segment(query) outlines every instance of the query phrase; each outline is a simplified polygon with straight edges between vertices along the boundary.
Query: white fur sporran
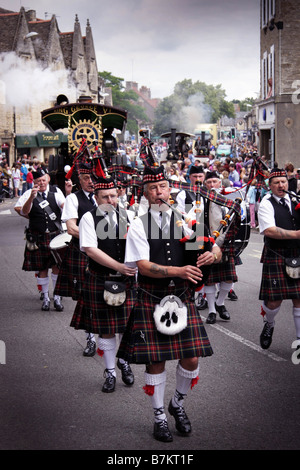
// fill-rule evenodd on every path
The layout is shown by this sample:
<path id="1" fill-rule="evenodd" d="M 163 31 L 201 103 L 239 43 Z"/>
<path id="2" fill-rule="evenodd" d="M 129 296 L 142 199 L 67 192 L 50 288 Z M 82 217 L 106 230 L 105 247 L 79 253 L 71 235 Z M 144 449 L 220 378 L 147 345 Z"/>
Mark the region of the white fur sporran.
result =
<path id="1" fill-rule="evenodd" d="M 104 289 L 103 296 L 104 300 L 108 305 L 113 306 L 119 306 L 123 304 L 125 302 L 126 298 L 126 285 L 123 283 L 115 281 L 106 281 L 104 285 Z"/>
<path id="2" fill-rule="evenodd" d="M 155 307 L 153 315 L 156 327 L 159 332 L 166 335 L 174 335 L 179 333 L 187 327 L 187 308 L 182 302 L 179 297 L 172 295 L 167 295 Z"/>

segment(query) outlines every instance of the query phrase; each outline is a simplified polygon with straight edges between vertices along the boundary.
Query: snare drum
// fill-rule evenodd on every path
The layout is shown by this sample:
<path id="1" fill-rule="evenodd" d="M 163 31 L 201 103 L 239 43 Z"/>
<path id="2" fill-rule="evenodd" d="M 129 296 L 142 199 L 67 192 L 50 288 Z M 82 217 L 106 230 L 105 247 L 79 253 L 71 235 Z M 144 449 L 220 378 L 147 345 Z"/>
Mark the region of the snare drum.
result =
<path id="1" fill-rule="evenodd" d="M 71 242 L 72 236 L 70 235 L 66 232 L 60 234 L 51 240 L 50 245 L 50 249 L 58 267 L 62 266 L 61 265 L 64 254 L 67 247 L 67 243 Z"/>
<path id="2" fill-rule="evenodd" d="M 234 247 L 235 245 L 235 257 L 239 256 L 247 246 L 249 242 L 251 230 L 250 225 L 250 215 L 249 206 L 245 200 L 244 192 L 237 190 L 234 188 L 225 188 L 225 190 L 222 194 L 226 197 L 233 200 L 237 198 L 242 198 L 241 207 L 241 223 L 235 238 Z"/>

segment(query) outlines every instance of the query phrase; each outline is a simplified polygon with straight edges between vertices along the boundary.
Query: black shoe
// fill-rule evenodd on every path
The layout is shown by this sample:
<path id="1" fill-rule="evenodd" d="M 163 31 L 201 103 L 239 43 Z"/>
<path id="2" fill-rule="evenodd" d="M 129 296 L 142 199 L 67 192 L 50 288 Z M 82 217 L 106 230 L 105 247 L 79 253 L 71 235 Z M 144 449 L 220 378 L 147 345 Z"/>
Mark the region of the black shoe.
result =
<path id="1" fill-rule="evenodd" d="M 216 311 L 218 312 L 221 319 L 226 320 L 230 320 L 230 315 L 228 311 L 226 309 L 225 305 L 217 306 L 219 305 L 215 304 Z"/>
<path id="2" fill-rule="evenodd" d="M 60 312 L 64 310 L 64 307 L 61 302 L 60 297 L 59 299 L 55 299 L 54 302 L 54 308 L 57 309 L 55 310 Z"/>
<path id="3" fill-rule="evenodd" d="M 260 336 L 260 344 L 263 350 L 264 349 L 268 349 L 270 346 L 272 342 L 272 337 L 274 329 L 268 322 L 265 322 L 262 332 Z"/>
<path id="4" fill-rule="evenodd" d="M 206 321 L 207 324 L 214 324 L 216 321 L 216 313 L 212 312 L 210 313 L 209 314 L 207 318 Z"/>
<path id="5" fill-rule="evenodd" d="M 102 388 L 102 392 L 109 393 L 114 392 L 115 388 L 116 379 L 110 371 L 111 370 L 105 369 L 104 374 L 104 376 L 106 379 L 104 383 Z"/>
<path id="6" fill-rule="evenodd" d="M 168 427 L 168 423 L 166 419 L 154 423 L 154 429 L 153 434 L 155 439 L 159 441 L 166 442 L 172 442 L 173 438 L 171 433 Z"/>
<path id="7" fill-rule="evenodd" d="M 121 371 L 122 375 L 122 379 L 125 384 L 130 386 L 133 385 L 134 381 L 134 376 L 131 369 L 130 364 L 129 366 L 128 362 L 121 363 L 119 359 L 118 358 L 117 365 L 118 367 Z"/>
<path id="8" fill-rule="evenodd" d="M 228 295 L 228 299 L 232 301 L 234 301 L 238 300 L 238 297 L 234 291 L 235 290 L 230 290 L 232 291 L 229 291 Z"/>
<path id="9" fill-rule="evenodd" d="M 185 434 L 189 434 L 191 431 L 191 424 L 187 416 L 183 407 L 182 406 L 178 407 L 174 407 L 172 404 L 172 399 L 169 404 L 168 410 L 171 415 L 175 418 L 176 426 L 176 428 L 180 433 Z"/>
<path id="10" fill-rule="evenodd" d="M 43 311 L 49 311 L 50 309 L 50 301 L 49 299 L 45 299 L 44 297 L 41 309 Z"/>
<path id="11" fill-rule="evenodd" d="M 83 352 L 83 356 L 89 357 L 93 357 L 95 355 L 96 351 L 96 342 L 89 339 L 88 341 L 87 339 L 87 345 Z"/>
<path id="12" fill-rule="evenodd" d="M 207 300 L 204 298 L 202 294 L 199 294 L 197 298 L 196 299 L 195 303 L 197 310 L 203 310 L 207 308 L 208 306 Z"/>

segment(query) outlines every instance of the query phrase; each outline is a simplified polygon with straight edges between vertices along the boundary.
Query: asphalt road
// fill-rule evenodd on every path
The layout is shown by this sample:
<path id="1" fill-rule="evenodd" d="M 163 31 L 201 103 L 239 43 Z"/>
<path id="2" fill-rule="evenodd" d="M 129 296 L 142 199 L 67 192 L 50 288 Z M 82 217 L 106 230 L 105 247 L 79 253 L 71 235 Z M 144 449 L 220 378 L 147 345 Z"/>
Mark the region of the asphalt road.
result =
<path id="1" fill-rule="evenodd" d="M 259 259 L 262 247 L 262 237 L 256 232 L 252 232 L 250 241 L 242 256 L 243 264 L 237 268 L 239 281 L 234 288 L 240 300 L 233 302 L 225 300 L 231 315 L 230 323 L 218 319 L 216 324 L 206 326 L 214 351 L 213 356 L 200 360 L 200 380 L 186 398 L 185 406 L 194 431 L 188 438 L 177 435 L 172 416 L 169 420 L 174 441 L 167 444 L 155 441 L 152 436 L 153 418 L 150 401 L 143 391 L 144 381 L 144 366 L 132 365 L 136 380 L 133 387 L 125 387 L 118 371 L 116 391 L 110 395 L 102 393 L 104 364 L 100 357 L 87 358 L 82 355 L 85 339 L 84 333 L 69 327 L 75 304 L 71 299 L 63 298 L 64 312 L 42 312 L 34 274 L 22 271 L 25 220 L 13 211 L 14 201 L 6 200 L 0 207 L 0 254 L 1 258 L 0 281 L 1 314 L 0 327 L 0 450 L 106 450 L 105 456 L 120 456 L 125 450 L 130 455 L 138 455 L 146 450 L 154 454 L 183 452 L 198 455 L 201 450 L 298 450 L 300 438 L 299 401 L 300 379 L 300 360 L 291 360 L 294 352 L 292 345 L 295 338 L 291 301 L 285 301 L 278 316 L 271 348 L 264 352 L 259 345 L 259 336 L 262 329 L 261 304 L 258 298 L 261 269 Z M 176 362 L 167 363 L 166 407 L 174 391 Z M 203 310 L 203 318 L 209 311 Z"/>

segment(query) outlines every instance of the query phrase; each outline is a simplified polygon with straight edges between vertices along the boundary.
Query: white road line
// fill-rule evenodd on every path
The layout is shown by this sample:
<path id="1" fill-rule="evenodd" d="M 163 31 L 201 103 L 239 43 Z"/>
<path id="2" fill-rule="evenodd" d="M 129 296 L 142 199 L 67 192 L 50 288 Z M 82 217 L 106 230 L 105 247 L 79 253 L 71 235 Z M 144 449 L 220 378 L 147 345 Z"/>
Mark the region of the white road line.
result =
<path id="1" fill-rule="evenodd" d="M 277 362 L 286 362 L 286 359 L 280 357 L 273 353 L 266 350 L 261 349 L 261 347 L 244 338 L 237 334 L 230 331 L 222 326 L 217 324 L 210 325 L 210 327 L 212 327 L 232 338 L 249 347 L 253 349 L 263 355 L 267 356 L 273 360 Z M 201 316 L 202 320 L 205 321 L 206 319 L 205 317 Z"/>
<path id="2" fill-rule="evenodd" d="M 1 211 L 0 209 L 0 215 L 11 215 L 11 211 L 9 210 L 5 210 Z"/>

